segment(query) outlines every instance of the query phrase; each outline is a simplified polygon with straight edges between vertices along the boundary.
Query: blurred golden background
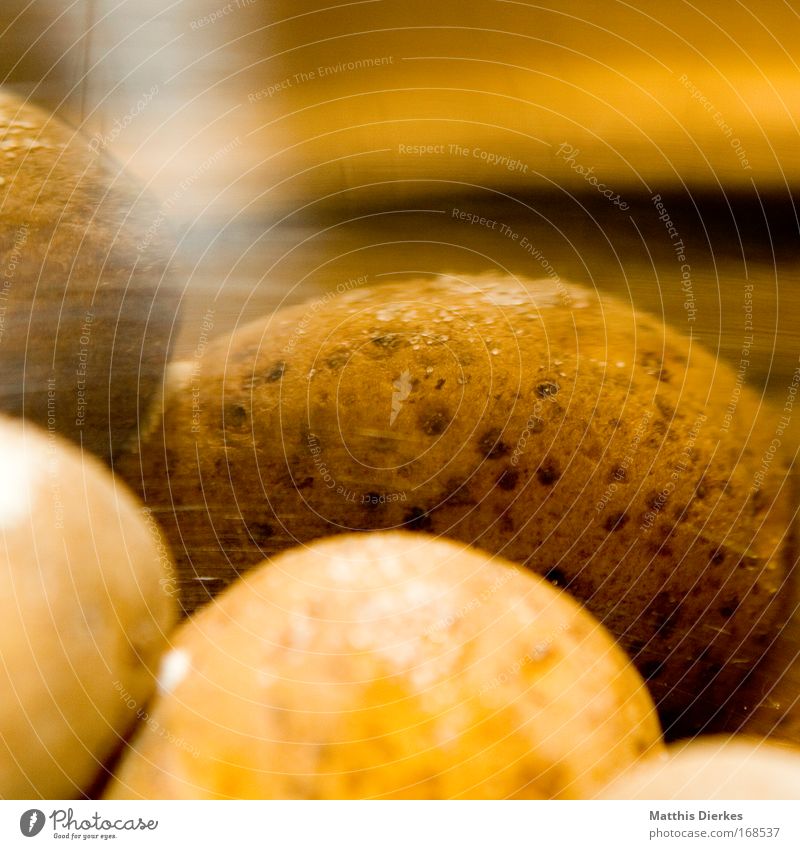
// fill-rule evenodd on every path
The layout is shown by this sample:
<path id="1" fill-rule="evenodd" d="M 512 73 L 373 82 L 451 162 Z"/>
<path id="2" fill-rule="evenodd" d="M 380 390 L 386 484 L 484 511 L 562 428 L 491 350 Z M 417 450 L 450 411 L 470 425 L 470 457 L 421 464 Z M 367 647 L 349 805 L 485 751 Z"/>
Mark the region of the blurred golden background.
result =
<path id="1" fill-rule="evenodd" d="M 182 3 L 9 0 L 0 12 L 0 67 L 6 84 L 64 117 L 128 166 L 156 194 L 180 238 L 187 280 L 177 353 L 193 351 L 207 311 L 214 311 L 214 332 L 343 280 L 409 271 L 474 273 L 502 269 L 535 278 L 552 267 L 559 275 L 622 294 L 699 338 L 736 364 L 744 330 L 743 287 L 751 282 L 756 296 L 755 335 L 748 380 L 781 393 L 797 363 L 797 215 L 792 194 L 800 165 L 798 130 L 800 18 L 788 4 L 772 1 L 754 9 L 710 3 L 528 3 L 505 0 L 438 2 L 375 0 L 347 3 L 186 0 Z M 542 256 L 518 247 L 526 236 Z M 685 263 L 674 252 L 679 240 L 685 245 Z M 664 209 L 678 236 L 665 227 Z M 476 219 L 453 217 L 454 208 Z"/>

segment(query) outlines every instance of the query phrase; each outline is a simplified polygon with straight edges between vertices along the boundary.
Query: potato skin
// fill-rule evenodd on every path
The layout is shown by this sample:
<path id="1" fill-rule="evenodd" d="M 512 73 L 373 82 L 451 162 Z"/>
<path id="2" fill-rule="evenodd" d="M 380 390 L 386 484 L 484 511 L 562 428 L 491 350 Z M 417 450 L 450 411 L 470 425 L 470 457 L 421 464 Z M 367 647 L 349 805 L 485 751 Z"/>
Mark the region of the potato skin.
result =
<path id="1" fill-rule="evenodd" d="M 52 116 L 0 88 L 0 361 L 0 411 L 24 417 L 45 427 L 53 419 L 58 432 L 106 459 L 123 447 L 136 428 L 163 376 L 178 296 L 170 265 L 172 248 L 160 210 L 110 157 L 91 148 L 89 140 Z"/>
<path id="2" fill-rule="evenodd" d="M 645 752 L 661 748 L 655 709 L 641 678 L 607 632 L 577 604 L 532 573 L 459 544 L 419 534 L 392 532 L 334 537 L 287 553 L 250 573 L 178 630 L 168 666 L 181 671 L 151 707 L 152 722 L 136 735 L 108 791 L 109 797 L 182 798 L 576 798 L 591 792 Z"/>
<path id="3" fill-rule="evenodd" d="M 154 688 L 158 662 L 177 614 L 170 560 L 155 524 L 144 521 L 141 508 L 126 488 L 113 481 L 99 462 L 52 434 L 45 434 L 33 426 L 2 418 L 0 422 L 0 463 L 4 472 L 0 489 L 0 522 L 4 543 L 0 550 L 0 719 L 0 798 L 77 798 L 87 793 Z"/>
<path id="4" fill-rule="evenodd" d="M 754 737 L 734 737 L 712 736 L 669 746 L 666 750 L 633 766 L 608 785 L 599 796 L 604 799 L 755 800 L 781 800 L 800 799 L 800 754 L 797 750 L 772 744 Z"/>
<path id="5" fill-rule="evenodd" d="M 698 346 L 618 301 L 559 282 L 478 279 L 396 282 L 285 309 L 212 344 L 202 360 L 176 376 L 161 419 L 122 468 L 164 525 L 175 548 L 185 609 L 192 610 L 248 566 L 289 546 L 339 531 L 404 528 L 460 539 L 535 569 L 577 596 L 617 636 L 648 680 L 668 733 L 678 735 L 712 727 L 742 678 L 756 663 L 781 620 L 778 595 L 788 567 L 779 553 L 788 513 L 776 463 L 764 473 L 761 463 L 774 421 L 735 380 L 735 374 Z"/>

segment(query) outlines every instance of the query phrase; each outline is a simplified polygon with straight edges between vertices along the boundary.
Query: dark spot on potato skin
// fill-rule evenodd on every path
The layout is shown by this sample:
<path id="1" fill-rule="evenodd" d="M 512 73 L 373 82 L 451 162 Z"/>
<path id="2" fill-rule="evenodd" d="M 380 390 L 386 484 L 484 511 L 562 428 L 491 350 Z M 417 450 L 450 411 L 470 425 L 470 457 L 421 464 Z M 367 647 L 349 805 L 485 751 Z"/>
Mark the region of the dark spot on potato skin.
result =
<path id="1" fill-rule="evenodd" d="M 448 506 L 473 506 L 475 503 L 475 499 L 472 495 L 468 483 L 460 479 L 450 478 L 445 485 L 445 491 L 447 494 L 443 500 L 447 502 Z"/>
<path id="2" fill-rule="evenodd" d="M 252 523 L 248 523 L 247 528 L 249 533 L 257 542 L 271 538 L 274 534 L 274 528 L 268 522 L 254 522 Z"/>
<path id="3" fill-rule="evenodd" d="M 371 339 L 372 344 L 382 349 L 391 350 L 398 348 L 403 344 L 403 340 L 399 333 L 388 333 L 375 337 Z"/>
<path id="4" fill-rule="evenodd" d="M 450 416 L 444 411 L 439 410 L 423 415 L 420 420 L 420 424 L 423 431 L 426 435 L 433 436 L 442 434 L 446 429 L 450 422 Z"/>
<path id="5" fill-rule="evenodd" d="M 674 507 L 672 513 L 673 517 L 679 522 L 684 522 L 687 520 L 688 506 L 687 504 L 679 504 Z"/>
<path id="6" fill-rule="evenodd" d="M 719 611 L 720 615 L 729 620 L 736 612 L 739 606 L 739 602 L 738 598 L 732 598 L 727 604 L 720 606 Z"/>
<path id="7" fill-rule="evenodd" d="M 553 567 L 546 572 L 544 576 L 548 581 L 559 587 L 565 587 L 569 584 L 569 580 L 565 573 L 559 567 Z"/>
<path id="8" fill-rule="evenodd" d="M 615 532 L 622 529 L 628 523 L 629 519 L 628 515 L 624 512 L 614 512 L 606 518 L 604 525 L 604 529 L 609 532 Z"/>
<path id="9" fill-rule="evenodd" d="M 559 392 L 560 388 L 559 384 L 551 381 L 546 381 L 538 384 L 536 387 L 536 393 L 538 397 L 542 399 L 556 395 Z"/>
<path id="10" fill-rule="evenodd" d="M 666 422 L 661 419 L 654 420 L 652 425 L 654 433 L 658 436 L 663 437 L 667 434 L 668 430 L 668 426 Z"/>
<path id="11" fill-rule="evenodd" d="M 241 430 L 246 426 L 247 420 L 247 412 L 244 406 L 236 404 L 229 407 L 225 419 L 226 426 L 234 429 Z"/>
<path id="12" fill-rule="evenodd" d="M 287 368 L 287 364 L 283 361 L 279 361 L 273 365 L 273 366 L 267 373 L 265 377 L 267 382 L 277 382 L 282 379 Z"/>
<path id="13" fill-rule="evenodd" d="M 627 470 L 622 466 L 617 466 L 612 469 L 609 478 L 611 481 L 624 482 L 627 478 Z"/>
<path id="14" fill-rule="evenodd" d="M 373 510 L 385 506 L 385 502 L 381 503 L 381 494 L 377 492 L 369 492 L 365 494 L 364 506 L 369 510 Z"/>
<path id="15" fill-rule="evenodd" d="M 515 525 L 512 516 L 505 512 L 500 518 L 500 529 L 502 533 L 509 535 L 513 535 L 515 531 Z"/>
<path id="16" fill-rule="evenodd" d="M 294 485 L 297 490 L 302 490 L 313 487 L 315 480 L 313 476 L 309 476 L 297 481 L 293 481 Z"/>
<path id="17" fill-rule="evenodd" d="M 432 525 L 431 517 L 421 507 L 412 507 L 406 514 L 404 518 L 404 525 L 411 530 L 422 531 L 426 531 L 430 529 Z"/>
<path id="18" fill-rule="evenodd" d="M 519 480 L 519 473 L 516 469 L 507 468 L 501 472 L 497 479 L 497 484 L 499 488 L 505 491 L 511 491 L 515 489 Z"/>
<path id="19" fill-rule="evenodd" d="M 557 464 L 552 460 L 545 460 L 539 467 L 536 472 L 537 479 L 542 485 L 549 486 L 556 482 L 561 477 L 561 471 Z"/>
<path id="20" fill-rule="evenodd" d="M 665 524 L 661 526 L 660 532 L 662 539 L 662 543 L 665 543 L 677 534 L 678 529 L 677 525 L 673 524 Z"/>
<path id="21" fill-rule="evenodd" d="M 501 440 L 502 431 L 496 427 L 483 434 L 477 443 L 482 454 L 488 459 L 496 459 L 504 456 L 508 454 L 510 450 L 507 444 Z"/>
<path id="22" fill-rule="evenodd" d="M 761 511 L 764 505 L 763 494 L 759 488 L 750 494 L 751 506 L 751 511 L 754 516 L 758 515 Z"/>
<path id="23" fill-rule="evenodd" d="M 446 378 L 440 378 L 437 382 L 435 386 L 436 391 L 437 390 L 441 390 L 443 386 L 444 386 L 446 382 Z"/>
<path id="24" fill-rule="evenodd" d="M 724 561 L 726 557 L 726 551 L 722 548 L 718 548 L 712 552 L 710 560 L 712 564 L 717 565 L 721 565 Z"/>
<path id="25" fill-rule="evenodd" d="M 647 351 L 641 356 L 640 363 L 643 368 L 652 371 L 657 371 L 661 369 L 662 365 L 662 359 L 653 352 Z"/>
<path id="26" fill-rule="evenodd" d="M 655 403 L 662 417 L 670 421 L 675 417 L 675 409 L 662 398 L 659 396 L 655 396 Z"/>

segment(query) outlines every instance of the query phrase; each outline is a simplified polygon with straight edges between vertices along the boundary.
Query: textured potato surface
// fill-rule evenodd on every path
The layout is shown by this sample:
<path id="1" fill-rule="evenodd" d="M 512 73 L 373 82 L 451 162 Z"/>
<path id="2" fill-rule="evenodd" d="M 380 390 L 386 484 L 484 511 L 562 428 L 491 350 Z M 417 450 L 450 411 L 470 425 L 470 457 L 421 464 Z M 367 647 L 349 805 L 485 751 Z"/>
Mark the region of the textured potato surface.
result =
<path id="1" fill-rule="evenodd" d="M 784 578 L 785 499 L 770 443 L 776 421 L 730 370 L 702 348 L 628 305 L 558 281 L 477 278 L 403 281 L 328 297 L 285 309 L 214 342 L 202 358 L 175 368 L 162 419 L 155 422 L 122 468 L 163 524 L 176 552 L 185 608 L 191 611 L 249 566 L 292 545 L 337 532 L 405 528 L 455 538 L 532 567 L 575 595 L 618 637 L 649 682 L 668 728 L 686 733 L 713 723 L 741 679 L 761 656 L 779 621 L 777 597 Z"/>
<path id="2" fill-rule="evenodd" d="M 420 534 L 393 533 L 338 537 L 289 552 L 249 574 L 183 625 L 164 664 L 163 689 L 107 791 L 111 797 L 180 798 L 576 798 L 597 792 L 600 785 L 644 753 L 661 750 L 655 708 L 639 675 L 605 629 L 577 604 L 536 575 L 461 545 Z"/>

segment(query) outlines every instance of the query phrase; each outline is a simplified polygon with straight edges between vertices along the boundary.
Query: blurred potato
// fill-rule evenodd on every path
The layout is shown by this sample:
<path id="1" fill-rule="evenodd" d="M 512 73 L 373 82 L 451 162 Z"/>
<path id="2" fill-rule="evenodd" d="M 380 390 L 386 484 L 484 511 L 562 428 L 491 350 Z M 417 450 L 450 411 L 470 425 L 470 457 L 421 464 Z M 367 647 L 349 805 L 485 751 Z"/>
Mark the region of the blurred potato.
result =
<path id="1" fill-rule="evenodd" d="M 104 140 L 86 138 L 55 117 L 0 88 L 0 409 L 46 427 L 53 424 L 60 433 L 106 459 L 132 436 L 162 376 L 175 317 L 177 294 L 171 274 L 171 251 L 165 214 L 104 152 Z"/>
<path id="2" fill-rule="evenodd" d="M 170 557 L 154 522 L 143 516 L 141 505 L 95 461 L 50 432 L 4 418 L 0 420 L 1 513 L 0 602 L 0 797 L 8 799 L 61 799 L 85 796 L 99 775 L 104 761 L 115 752 L 154 688 L 158 662 L 177 614 Z"/>
<path id="3" fill-rule="evenodd" d="M 602 792 L 600 799 L 668 800 L 800 800 L 800 752 L 777 746 L 754 737 L 711 737 L 669 746 L 666 751 L 626 771 Z"/>
<path id="4" fill-rule="evenodd" d="M 418 534 L 387 533 L 336 538 L 293 550 L 254 571 L 182 626 L 162 667 L 162 692 L 150 709 L 151 720 L 133 739 L 106 794 L 110 798 L 263 798 L 267 799 L 460 798 L 577 798 L 593 794 L 608 778 L 645 753 L 660 750 L 660 735 L 654 707 L 639 676 L 602 626 L 575 603 L 536 576 L 464 546 Z"/>

